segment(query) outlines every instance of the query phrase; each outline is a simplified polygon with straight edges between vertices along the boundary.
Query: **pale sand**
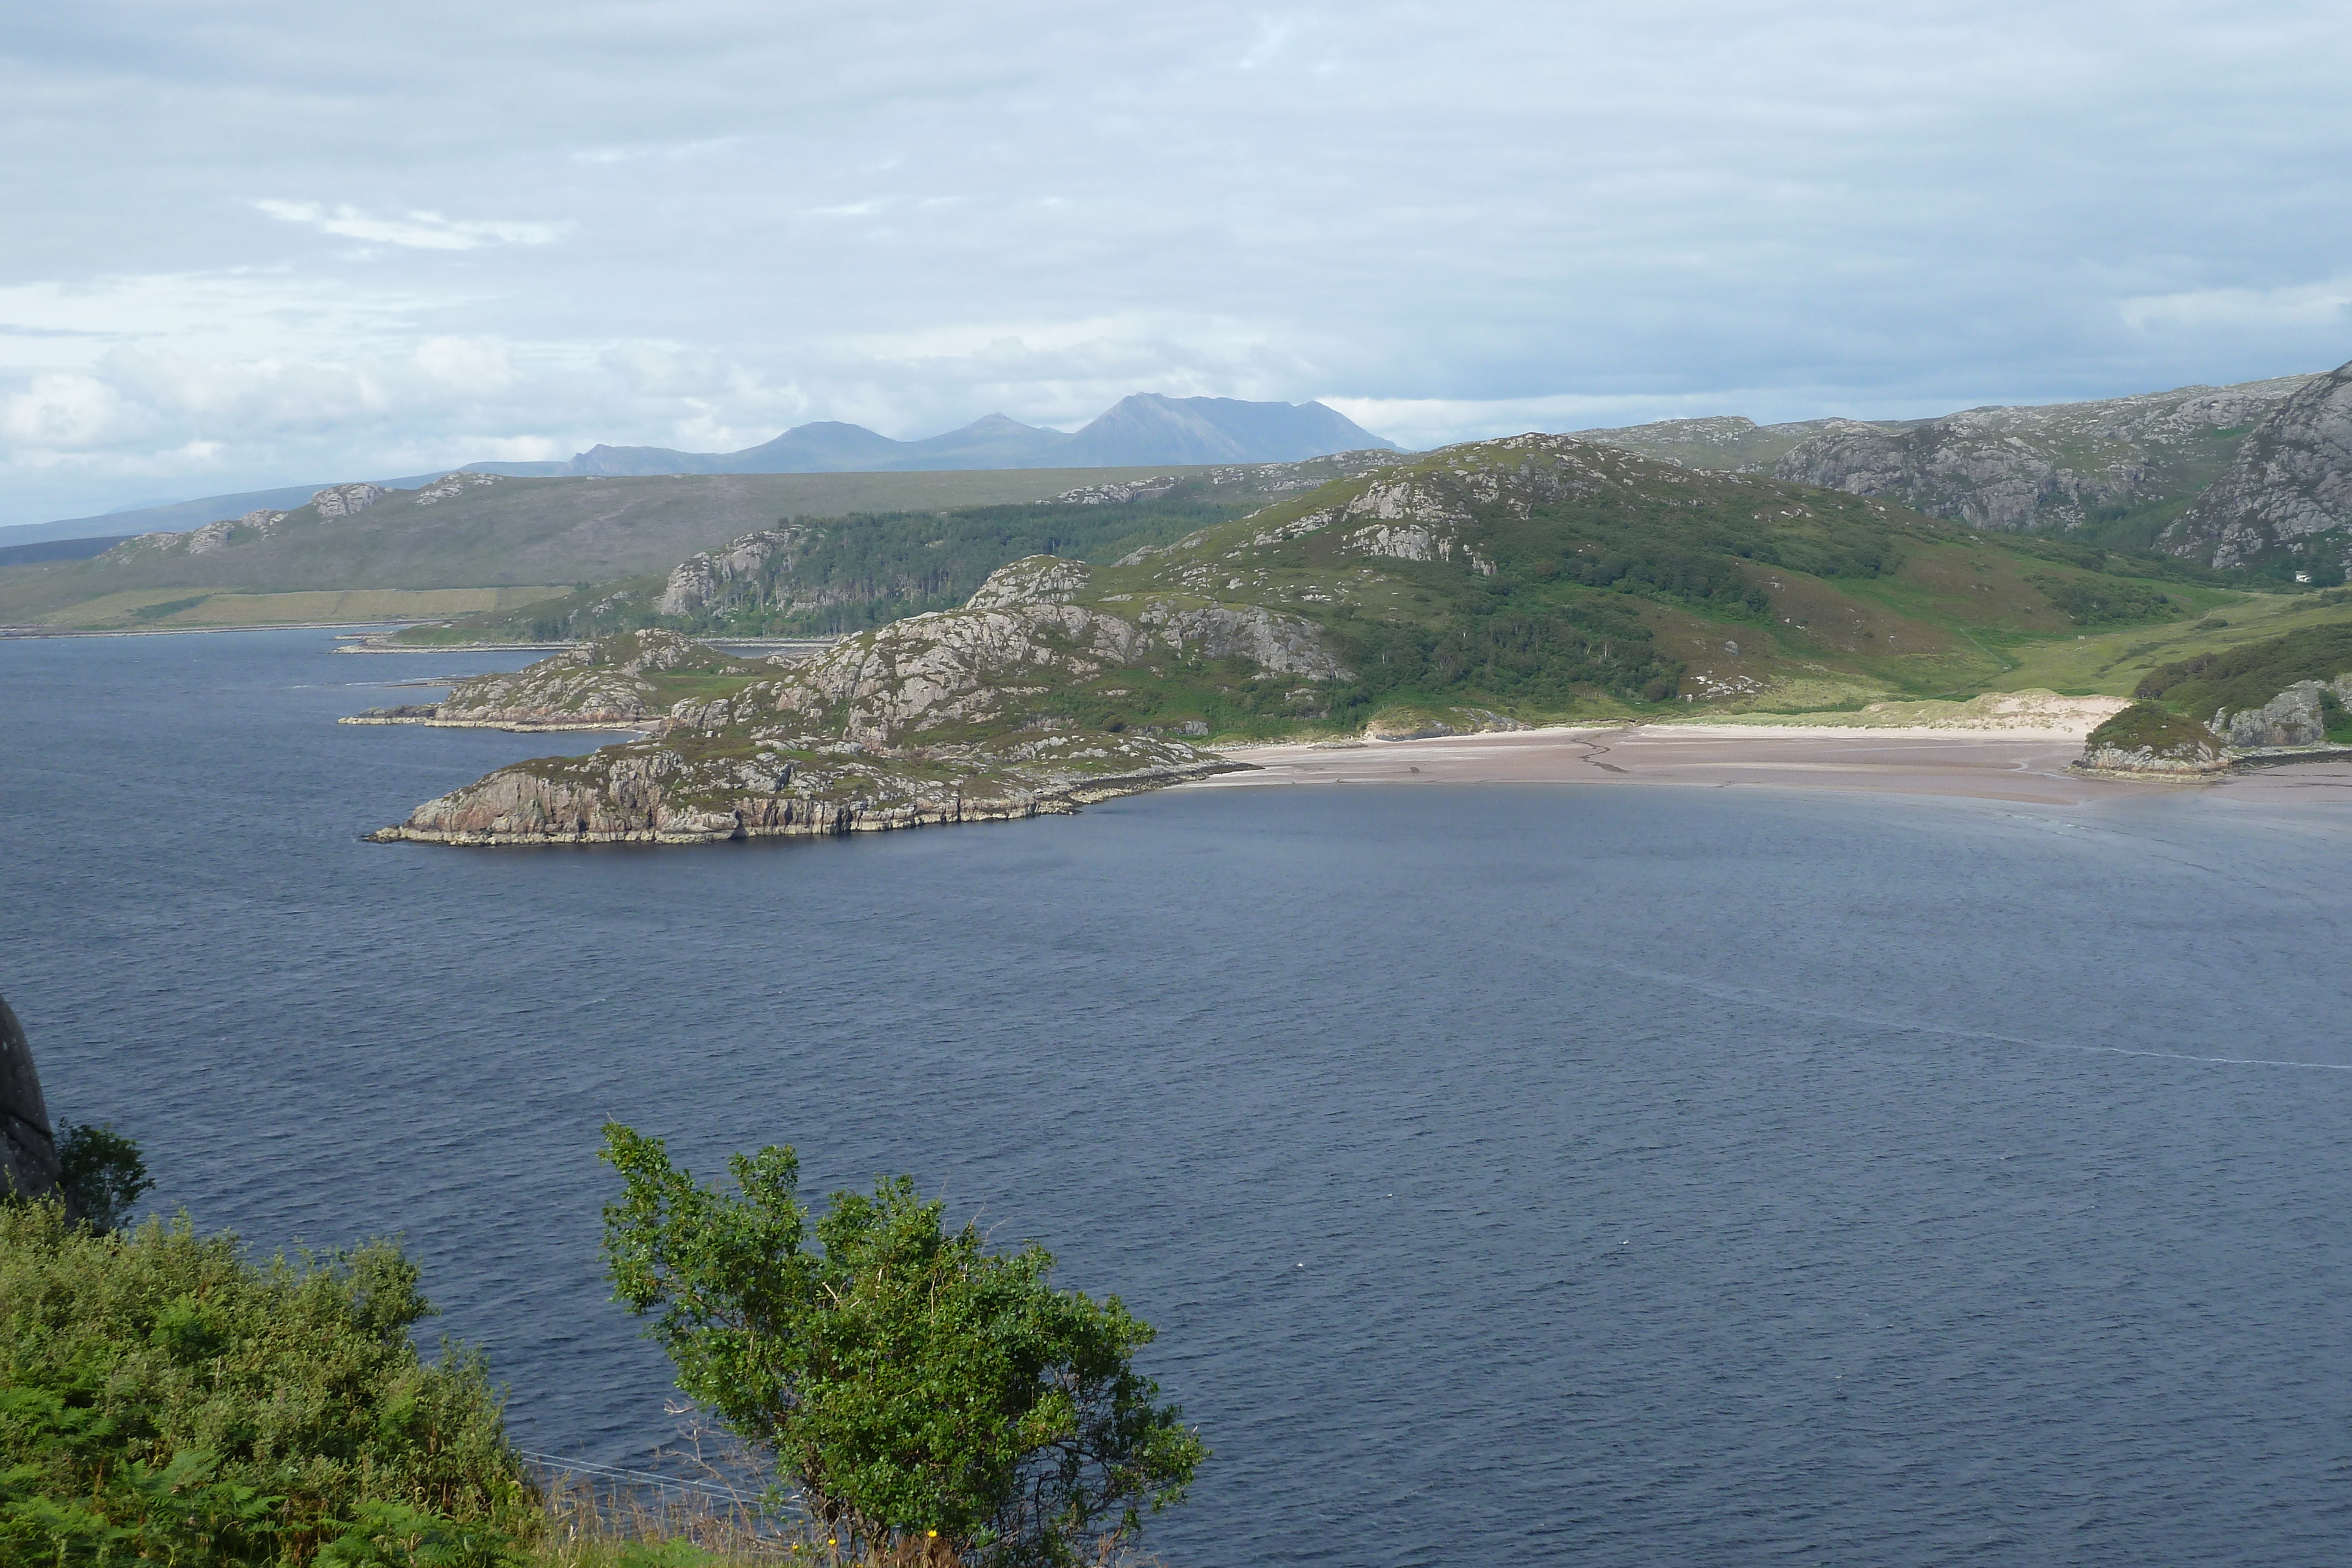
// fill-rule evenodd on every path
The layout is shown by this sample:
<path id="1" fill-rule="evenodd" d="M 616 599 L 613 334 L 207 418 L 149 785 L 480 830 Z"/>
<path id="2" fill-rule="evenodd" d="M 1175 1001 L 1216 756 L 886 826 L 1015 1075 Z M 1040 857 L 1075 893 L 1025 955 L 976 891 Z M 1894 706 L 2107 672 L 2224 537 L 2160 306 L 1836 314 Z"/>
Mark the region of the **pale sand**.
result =
<path id="1" fill-rule="evenodd" d="M 1654 784 L 1718 788 L 1737 785 L 1948 796 L 2066 806 L 2183 790 L 2241 798 L 2315 800 L 2352 790 L 2352 763 L 2315 762 L 2236 772 L 2215 781 L 2113 780 L 2070 773 L 2067 766 L 2083 753 L 2079 728 L 1988 731 L 1675 725 L 1587 729 L 1551 729 L 1414 740 L 1235 747 L 1225 754 L 1255 768 L 1179 786 L 1193 789 L 1314 785 L 1480 782 L 1598 785 Z"/>

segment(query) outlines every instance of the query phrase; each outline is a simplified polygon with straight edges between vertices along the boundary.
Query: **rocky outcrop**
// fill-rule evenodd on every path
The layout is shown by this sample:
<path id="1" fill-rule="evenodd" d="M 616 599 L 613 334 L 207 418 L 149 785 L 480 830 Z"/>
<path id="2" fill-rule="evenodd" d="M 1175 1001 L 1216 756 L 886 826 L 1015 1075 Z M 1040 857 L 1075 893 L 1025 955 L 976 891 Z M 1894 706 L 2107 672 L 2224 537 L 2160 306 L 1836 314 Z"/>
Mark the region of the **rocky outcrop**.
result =
<path id="1" fill-rule="evenodd" d="M 727 655 L 665 629 L 648 629 L 614 635 L 574 647 L 514 673 L 486 675 L 455 685 L 443 703 L 372 709 L 339 722 L 358 725 L 415 724 L 439 727 L 554 731 L 667 726 L 659 697 L 660 676 L 679 672 L 751 674 L 764 668 Z"/>
<path id="2" fill-rule="evenodd" d="M 460 496 L 468 488 L 486 487 L 498 484 L 505 476 L 462 469 L 446 475 L 417 492 L 415 497 L 415 504 L 421 507 L 429 506 Z"/>
<path id="3" fill-rule="evenodd" d="M 58 1154 L 26 1033 L 4 998 L 0 998 L 0 1195 L 38 1196 L 56 1191 L 59 1182 Z"/>
<path id="4" fill-rule="evenodd" d="M 2159 541 L 2178 553 L 2200 556 L 2220 568 L 2231 566 L 2333 530 L 2352 530 L 2352 363 L 2313 380 L 2267 415 L 2250 433 L 2226 472 L 2192 502 Z M 2352 550 L 2341 538 L 2325 558 L 2331 566 L 2352 559 Z"/>
<path id="5" fill-rule="evenodd" d="M 390 493 L 384 486 L 372 483 L 356 483 L 327 487 L 313 494 L 309 502 L 321 519 L 343 517 L 354 515 L 383 499 Z"/>
<path id="6" fill-rule="evenodd" d="M 1769 470 L 1776 478 L 1895 500 L 1924 512 L 1995 531 L 2078 527 L 2098 512 L 2196 494 L 2235 446 L 2234 432 L 2263 417 L 2307 387 L 2312 378 L 2294 377 L 2227 388 L 2195 387 L 2090 403 L 1975 409 L 1917 423 L 1882 424 L 1834 419 L 1778 459 Z"/>
<path id="7" fill-rule="evenodd" d="M 1181 482 L 1177 476 L 1164 476 L 1131 482 L 1114 483 L 1069 490 L 1053 498 L 1056 503 L 1075 505 L 1123 504 L 1138 500 L 1156 498 L 1172 492 Z"/>
<path id="8" fill-rule="evenodd" d="M 1085 563 L 1034 556 L 998 570 L 977 591 L 964 609 L 919 615 L 844 640 L 774 685 L 774 708 L 813 725 L 836 727 L 846 739 L 864 745 L 889 745 L 948 727 L 1014 723 L 1051 713 L 1050 693 L 1118 669 L 1163 660 L 1245 658 L 1265 671 L 1321 682 L 1348 676 L 1312 622 L 1255 605 L 1201 605 L 1175 596 L 1142 596 L 1124 614 L 1072 601 L 1086 591 L 1092 575 Z"/>
<path id="9" fill-rule="evenodd" d="M 2210 727 L 2234 748 L 2310 746 L 2325 743 L 2326 726 L 2323 696 L 2331 694 L 2330 685 L 2314 679 L 2293 684 L 2262 706 L 2232 713 L 2226 709 L 2217 711 Z M 2339 689 L 2352 684 L 2352 676 L 2339 676 L 2336 685 Z"/>
<path id="10" fill-rule="evenodd" d="M 1053 735 L 887 756 L 773 727 L 634 743 L 579 758 L 547 759 L 503 769 L 467 788 L 422 805 L 403 823 L 371 835 L 377 841 L 408 841 L 462 845 L 643 842 L 678 844 L 773 837 L 823 836 L 1064 813 L 1086 803 L 1241 767 L 1173 740 L 1139 736 Z"/>
<path id="11" fill-rule="evenodd" d="M 664 616 L 691 616 L 749 605 L 762 607 L 777 605 L 789 610 L 816 607 L 800 603 L 785 585 L 811 532 L 809 528 L 788 526 L 738 537 L 721 549 L 697 554 L 673 569 L 654 608 Z"/>
<path id="12" fill-rule="evenodd" d="M 2219 739 L 2204 727 L 2149 704 L 2134 704 L 2089 732 L 2084 755 L 2074 766 L 2079 770 L 2123 776 L 2190 778 L 2216 774 L 2227 768 L 2231 762 Z"/>

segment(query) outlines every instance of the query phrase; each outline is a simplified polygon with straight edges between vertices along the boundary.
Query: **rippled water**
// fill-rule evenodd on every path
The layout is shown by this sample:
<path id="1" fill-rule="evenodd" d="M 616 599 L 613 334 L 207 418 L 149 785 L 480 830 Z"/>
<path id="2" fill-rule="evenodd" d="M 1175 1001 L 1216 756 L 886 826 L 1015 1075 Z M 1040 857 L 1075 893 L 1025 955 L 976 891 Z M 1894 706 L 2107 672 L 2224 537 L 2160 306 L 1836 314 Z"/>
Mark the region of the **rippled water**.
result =
<path id="1" fill-rule="evenodd" d="M 357 841 L 420 800 L 551 743 L 527 737 L 332 726 L 385 694 L 354 684 L 482 665 L 328 656 L 323 632 L 0 643 L 0 984 L 30 1029 L 55 1112 L 117 1121 L 146 1145 L 166 1202 L 269 1246 L 405 1230 L 453 1332 L 488 1346 L 530 1447 L 623 1459 L 667 1436 L 665 1365 L 605 1298 L 594 1257 L 603 1118 L 660 1132 L 698 1169 L 759 1142 L 793 1141 L 820 1187 L 904 1169 L 1000 1229 L 1056 1249 L 1066 1284 L 1118 1291 L 1163 1332 L 1150 1364 L 1217 1449 L 1192 1501 L 1154 1530 L 1174 1563 L 2322 1563 L 2341 1559 L 2352 1447 L 2352 1289 L 2346 1240 L 2352 1051 L 2342 1026 L 2352 846 L 2341 813 L 2168 796 L 2074 811 L 1763 791 L 1470 787 L 1165 792 L 1033 823 L 713 849 L 467 852 Z"/>

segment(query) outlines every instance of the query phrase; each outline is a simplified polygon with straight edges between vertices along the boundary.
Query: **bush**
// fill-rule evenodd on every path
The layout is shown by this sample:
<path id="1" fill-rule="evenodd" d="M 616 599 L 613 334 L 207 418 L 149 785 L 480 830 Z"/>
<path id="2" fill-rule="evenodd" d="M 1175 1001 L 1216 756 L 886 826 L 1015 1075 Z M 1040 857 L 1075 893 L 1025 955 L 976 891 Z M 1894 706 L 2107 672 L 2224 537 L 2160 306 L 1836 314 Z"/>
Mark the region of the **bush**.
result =
<path id="1" fill-rule="evenodd" d="M 251 1263 L 233 1235 L 198 1238 L 185 1218 L 111 1234 L 72 1224 L 58 1202 L 0 1207 L 0 1563 L 151 1560 L 215 1564 L 492 1564 L 510 1560 L 512 1541 L 536 1521 L 536 1499 L 504 1437 L 499 1405 L 478 1355 L 447 1347 L 437 1366 L 422 1363 L 408 1331 L 433 1310 L 417 1291 L 418 1270 L 393 1243 L 378 1241 L 330 1258 Z"/>
<path id="2" fill-rule="evenodd" d="M 836 1193 L 811 1247 L 793 1150 L 774 1146 L 730 1160 L 736 1193 L 697 1186 L 656 1140 L 608 1124 L 604 1156 L 623 1176 L 624 1197 L 605 1209 L 605 1252 L 620 1301 L 654 1322 L 649 1332 L 674 1357 L 682 1392 L 716 1410 L 740 1437 L 772 1451 L 809 1513 L 842 1539 L 876 1555 L 930 1555 L 935 1543 L 964 1562 L 1008 1565 L 1076 1563 L 1134 1534 L 1145 1515 L 1178 1501 L 1207 1450 L 1130 1361 L 1154 1333 L 1118 1302 L 1049 1288 L 1052 1256 L 1033 1243 L 1013 1255 L 990 1253 L 974 1226 L 945 1233 L 941 1203 L 922 1201 L 907 1177 L 879 1184 L 872 1196 Z"/>

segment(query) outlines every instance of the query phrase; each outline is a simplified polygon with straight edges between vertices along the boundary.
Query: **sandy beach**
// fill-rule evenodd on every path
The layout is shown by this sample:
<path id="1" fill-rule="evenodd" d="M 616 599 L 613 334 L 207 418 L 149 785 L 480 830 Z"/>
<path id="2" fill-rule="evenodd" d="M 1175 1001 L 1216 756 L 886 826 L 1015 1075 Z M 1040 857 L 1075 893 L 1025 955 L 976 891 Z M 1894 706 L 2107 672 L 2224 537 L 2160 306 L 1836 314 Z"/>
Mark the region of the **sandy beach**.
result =
<path id="1" fill-rule="evenodd" d="M 2081 728 L 1965 730 L 1666 725 L 1582 729 L 1560 728 L 1410 740 L 1282 745 L 1236 748 L 1226 754 L 1255 768 L 1180 786 L 1188 789 L 1472 782 L 1819 789 L 1973 798 L 2063 806 L 2185 789 L 2242 798 L 2313 800 L 2352 790 L 2352 763 L 2317 762 L 2241 770 L 2211 781 L 2115 780 L 2072 774 L 2066 766 L 2083 753 Z"/>

